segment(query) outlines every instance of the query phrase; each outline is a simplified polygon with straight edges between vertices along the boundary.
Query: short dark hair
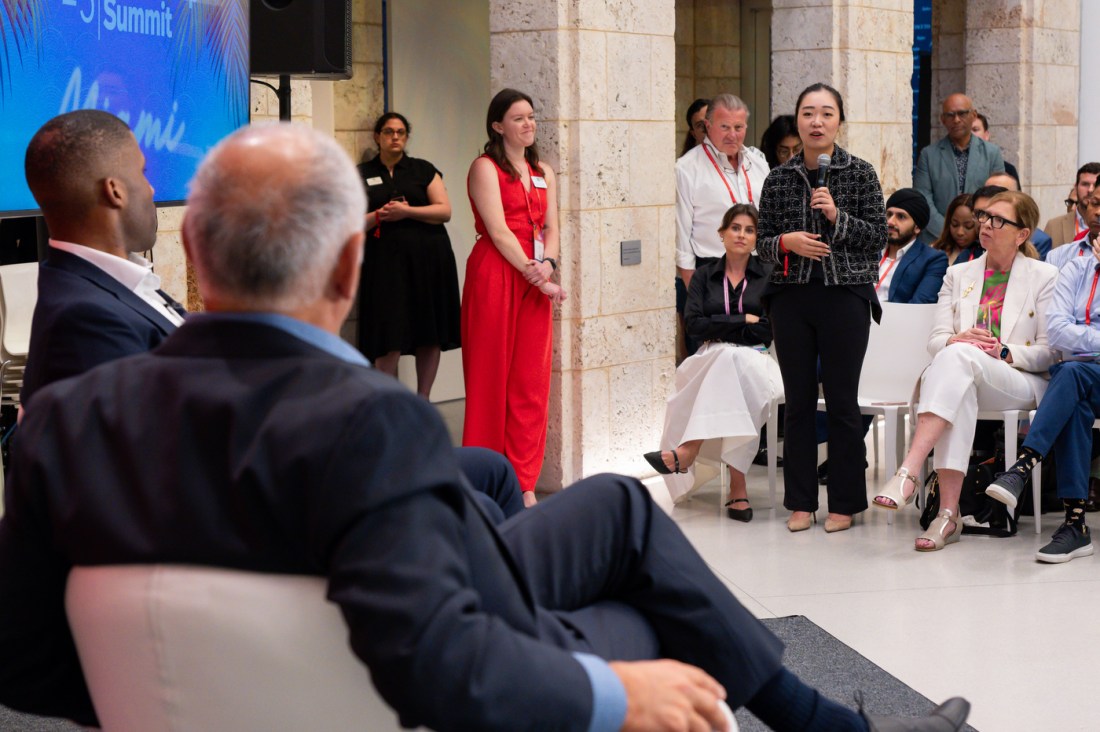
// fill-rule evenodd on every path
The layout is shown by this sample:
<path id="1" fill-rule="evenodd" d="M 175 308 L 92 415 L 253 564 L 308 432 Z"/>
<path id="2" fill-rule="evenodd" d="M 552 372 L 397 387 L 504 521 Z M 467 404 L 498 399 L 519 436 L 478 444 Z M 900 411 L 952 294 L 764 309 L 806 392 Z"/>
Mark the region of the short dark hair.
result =
<path id="1" fill-rule="evenodd" d="M 976 199 L 983 198 L 991 198 L 1000 193 L 1007 191 L 1008 189 L 1002 186 L 994 185 L 987 185 L 978 189 L 971 194 L 971 205 Z"/>
<path id="2" fill-rule="evenodd" d="M 75 110 L 58 116 L 46 122 L 33 136 L 26 150 L 24 164 L 27 183 L 40 208 L 46 213 L 52 209 L 72 214 L 84 210 L 93 203 L 86 191 L 109 172 L 105 166 L 113 160 L 118 150 L 126 144 L 137 144 L 128 125 L 113 114 L 99 110 Z"/>
<path id="3" fill-rule="evenodd" d="M 780 115 L 774 118 L 761 137 L 761 148 L 771 168 L 778 167 L 779 163 L 776 148 L 783 139 L 790 136 L 799 137 L 796 119 L 793 115 Z"/>
<path id="4" fill-rule="evenodd" d="M 795 111 L 796 117 L 804 98 L 810 93 L 821 91 L 825 91 L 831 94 L 836 102 L 841 122 L 846 121 L 842 96 L 836 89 L 824 83 L 818 82 L 804 89 L 797 98 Z"/>
<path id="5" fill-rule="evenodd" d="M 374 134 L 380 134 L 386 122 L 393 119 L 397 119 L 404 125 L 407 135 L 411 135 L 411 126 L 407 119 L 402 114 L 391 111 L 380 116 L 376 122 L 374 128 Z"/>
<path id="6" fill-rule="evenodd" d="M 976 112 L 976 117 L 981 123 L 983 131 L 989 131 L 989 122 L 987 117 L 981 112 Z"/>
<path id="7" fill-rule="evenodd" d="M 1077 172 L 1075 180 L 1075 185 L 1080 182 L 1080 178 L 1082 174 L 1087 174 L 1100 175 L 1100 162 L 1089 162 L 1080 167 Z"/>

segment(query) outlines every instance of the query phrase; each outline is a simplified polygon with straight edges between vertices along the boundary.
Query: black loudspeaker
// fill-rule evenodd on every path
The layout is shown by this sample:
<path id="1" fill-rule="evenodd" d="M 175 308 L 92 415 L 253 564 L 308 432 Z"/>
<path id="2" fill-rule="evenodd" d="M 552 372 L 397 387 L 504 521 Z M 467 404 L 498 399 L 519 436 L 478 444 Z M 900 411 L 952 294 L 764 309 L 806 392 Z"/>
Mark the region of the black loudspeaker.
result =
<path id="1" fill-rule="evenodd" d="M 283 75 L 337 79 L 349 79 L 352 75 L 352 37 L 351 0 L 250 0 L 250 23 L 251 73 L 258 75 Z"/>

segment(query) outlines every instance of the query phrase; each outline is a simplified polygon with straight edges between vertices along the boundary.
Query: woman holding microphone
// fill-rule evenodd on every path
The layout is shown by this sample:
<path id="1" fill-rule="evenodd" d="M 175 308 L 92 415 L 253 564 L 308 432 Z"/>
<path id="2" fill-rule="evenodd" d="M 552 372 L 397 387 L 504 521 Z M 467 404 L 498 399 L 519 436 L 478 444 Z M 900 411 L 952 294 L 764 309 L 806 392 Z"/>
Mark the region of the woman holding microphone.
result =
<path id="1" fill-rule="evenodd" d="M 527 507 L 536 503 L 534 488 L 542 466 L 548 418 L 552 322 L 552 305 L 566 300 L 566 292 L 552 280 L 558 270 L 559 238 L 555 175 L 549 165 L 540 161 L 535 142 L 536 124 L 531 97 L 514 89 L 502 89 L 489 104 L 486 127 L 489 140 L 469 170 L 468 189 L 478 238 L 467 262 L 461 316 L 466 406 L 462 445 L 487 447 L 505 455 L 515 468 Z"/>
<path id="2" fill-rule="evenodd" d="M 857 387 L 868 340 L 871 317 L 879 318 L 881 311 L 874 289 L 878 271 L 878 257 L 887 242 L 883 193 L 874 168 L 834 143 L 845 117 L 841 94 L 821 82 L 805 89 L 797 99 L 795 115 L 803 150 L 770 173 L 761 192 L 758 250 L 762 260 L 774 264 L 769 299 L 770 314 L 786 400 L 784 470 L 785 506 L 792 511 L 787 525 L 791 532 L 808 529 L 818 507 L 815 420 L 819 376 L 827 403 L 829 470 L 827 533 L 850 529 L 853 515 L 867 509 L 863 430 L 857 400 Z"/>

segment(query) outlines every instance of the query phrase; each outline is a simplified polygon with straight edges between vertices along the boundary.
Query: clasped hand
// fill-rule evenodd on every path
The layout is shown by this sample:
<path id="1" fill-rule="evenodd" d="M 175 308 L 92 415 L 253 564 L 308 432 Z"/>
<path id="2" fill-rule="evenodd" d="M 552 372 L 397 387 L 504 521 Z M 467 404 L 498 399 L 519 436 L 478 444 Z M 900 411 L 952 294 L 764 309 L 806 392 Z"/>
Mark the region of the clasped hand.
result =
<path id="1" fill-rule="evenodd" d="M 1000 360 L 1001 343 L 990 331 L 982 328 L 974 327 L 956 334 L 948 339 L 948 343 L 966 343 L 978 348 L 989 355 Z"/>
<path id="2" fill-rule="evenodd" d="M 396 221 L 408 218 L 411 207 L 407 202 L 401 201 L 392 201 L 379 208 L 375 213 L 379 221 Z"/>

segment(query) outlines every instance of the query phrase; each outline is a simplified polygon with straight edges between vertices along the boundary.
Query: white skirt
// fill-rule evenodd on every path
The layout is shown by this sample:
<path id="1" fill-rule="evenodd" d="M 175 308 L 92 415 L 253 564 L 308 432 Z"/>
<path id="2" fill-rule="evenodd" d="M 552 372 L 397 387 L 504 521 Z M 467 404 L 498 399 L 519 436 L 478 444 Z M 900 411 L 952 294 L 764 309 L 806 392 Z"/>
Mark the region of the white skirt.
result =
<path id="1" fill-rule="evenodd" d="M 676 371 L 673 394 L 668 398 L 661 447 L 664 451 L 672 450 L 687 441 L 721 439 L 721 461 L 742 473 L 747 472 L 757 451 L 760 429 L 766 422 L 771 401 L 783 394 L 781 374 L 776 359 L 754 348 L 711 341 L 703 345 L 696 354 L 685 360 Z M 679 502 L 712 477 L 697 477 L 694 464 L 684 473 L 663 476 L 673 501 Z"/>

